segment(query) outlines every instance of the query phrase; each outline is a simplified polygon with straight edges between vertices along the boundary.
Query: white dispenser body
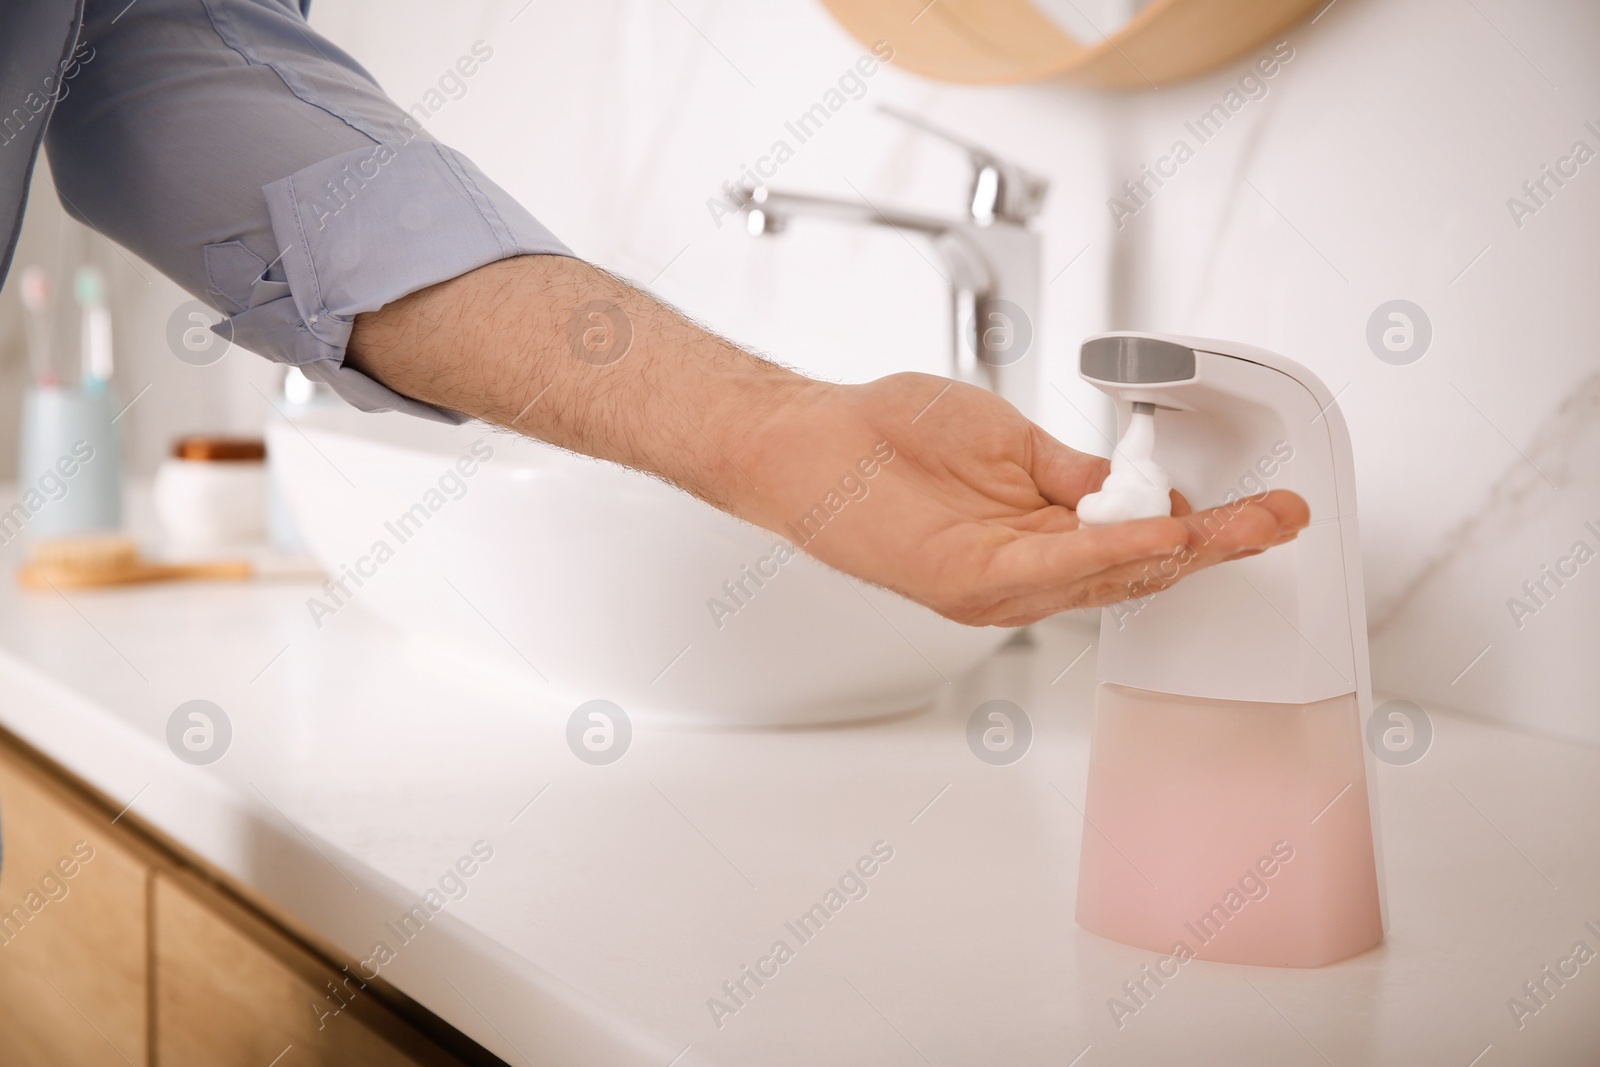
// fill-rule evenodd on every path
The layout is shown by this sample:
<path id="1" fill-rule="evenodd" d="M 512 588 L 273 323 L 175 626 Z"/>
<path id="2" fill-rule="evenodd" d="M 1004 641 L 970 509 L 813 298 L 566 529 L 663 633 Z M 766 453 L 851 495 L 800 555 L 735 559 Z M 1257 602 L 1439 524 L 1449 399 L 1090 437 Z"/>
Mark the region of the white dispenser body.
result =
<path id="1" fill-rule="evenodd" d="M 1291 489 L 1308 501 L 1312 524 L 1293 542 L 1259 555 L 1185 576 L 1174 589 L 1104 612 L 1098 674 L 1103 681 L 1187 696 L 1305 704 L 1345 693 L 1370 691 L 1355 497 L 1348 433 L 1333 396 L 1310 372 L 1275 354 L 1249 346 L 1184 338 L 1124 334 L 1109 336 L 1161 342 L 1192 351 L 1192 374 L 1175 380 L 1123 382 L 1084 376 L 1116 399 L 1119 433 L 1126 427 L 1133 401 L 1157 405 L 1155 458 L 1196 509 L 1279 488 Z M 1142 376 L 1182 375 L 1181 363 Z"/>

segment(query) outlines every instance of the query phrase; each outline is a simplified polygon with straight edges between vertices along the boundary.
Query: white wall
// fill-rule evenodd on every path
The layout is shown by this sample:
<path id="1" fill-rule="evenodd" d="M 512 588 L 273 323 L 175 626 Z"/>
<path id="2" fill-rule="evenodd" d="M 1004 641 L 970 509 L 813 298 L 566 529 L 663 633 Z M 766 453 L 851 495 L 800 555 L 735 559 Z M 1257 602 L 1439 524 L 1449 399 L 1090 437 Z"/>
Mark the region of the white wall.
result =
<path id="1" fill-rule="evenodd" d="M 1128 322 L 1244 338 L 1285 353 L 1315 369 L 1340 396 L 1355 443 L 1376 619 L 1385 618 L 1404 579 L 1415 573 L 1445 532 L 1485 501 L 1488 483 L 1512 464 L 1563 397 L 1600 364 L 1596 304 L 1581 297 L 1600 281 L 1600 163 L 1591 164 L 1519 231 L 1505 200 L 1580 137 L 1600 148 L 1582 123 L 1600 119 L 1600 70 L 1592 60 L 1600 32 L 1600 8 L 1588 3 L 1477 4 L 1499 32 L 1470 5 L 1345 1 L 1316 23 L 1289 32 L 1297 57 L 1271 82 L 1271 93 L 1201 152 L 1128 227 Z M 1363 338 L 1367 318 L 1377 305 L 1395 297 L 1419 303 L 1432 319 L 1435 340 L 1421 362 L 1397 368 L 1375 359 Z M 1227 85 L 1226 75 L 1157 98 L 1142 98 L 1130 163 L 1156 152 Z"/>
<path id="2" fill-rule="evenodd" d="M 1505 201 L 1581 137 L 1600 150 L 1600 65 L 1600 7 L 1586 1 L 1340 0 L 1316 20 L 1288 31 L 1295 57 L 1119 231 L 1106 197 L 1186 134 L 1183 124 L 1223 98 L 1246 65 L 1158 93 L 1098 94 L 1052 85 L 1003 88 L 946 87 L 886 69 L 780 172 L 773 184 L 955 214 L 966 192 L 966 164 L 960 154 L 873 113 L 881 101 L 910 107 L 1052 178 L 1042 227 L 1048 284 L 1038 343 L 1050 380 L 1074 395 L 1077 340 L 1108 327 L 1232 337 L 1278 350 L 1310 366 L 1338 393 L 1355 442 L 1372 619 L 1393 641 L 1478 640 L 1446 618 L 1402 623 L 1401 593 L 1454 557 L 1497 481 L 1521 469 L 1543 422 L 1596 368 L 1600 161 L 1587 165 L 1546 207 L 1516 227 Z M 729 335 L 814 372 L 854 380 L 902 368 L 943 369 L 948 315 L 941 279 L 899 235 L 797 223 L 778 240 L 751 241 L 734 220 L 718 228 L 705 203 L 780 136 L 783 122 L 814 104 L 863 51 L 814 0 L 755 3 L 720 0 L 458 0 L 316 0 L 312 23 L 360 58 L 402 105 L 417 101 L 476 39 L 490 43 L 495 56 L 430 123 L 434 134 L 464 150 L 582 255 L 645 284 Z M 235 366 L 200 380 L 165 356 L 169 398 L 145 410 L 138 434 L 162 438 L 183 418 L 248 423 L 266 410 L 243 383 L 247 361 L 230 355 Z M 1364 340 L 1368 315 L 1393 297 L 1419 303 L 1433 322 L 1432 349 L 1409 367 L 1380 363 Z M 1047 387 L 1044 422 L 1071 445 L 1105 452 L 1096 431 Z M 1571 499 L 1529 536 L 1527 572 L 1537 571 L 1545 546 L 1571 542 Z M 157 280 L 124 349 L 139 351 L 176 300 Z M 1454 609 L 1498 621 L 1513 590 L 1487 584 Z M 1442 687 L 1450 703 L 1487 710 L 1461 687 Z M 0 307 L 0 346 L 12 317 L 10 292 Z M 1600 568 L 1584 594 L 1600 598 Z"/>
<path id="3" fill-rule="evenodd" d="M 1246 339 L 1310 365 L 1339 396 L 1354 442 L 1377 685 L 1394 693 L 1600 742 L 1600 661 L 1577 650 L 1600 648 L 1600 564 L 1584 568 L 1535 619 L 1514 619 L 1507 602 L 1581 539 L 1600 549 L 1584 522 L 1600 519 L 1600 459 L 1593 452 L 1600 394 L 1600 249 L 1600 157 L 1586 164 L 1533 215 L 1515 219 L 1506 202 L 1581 142 L 1600 152 L 1600 8 L 1591 3 L 1482 0 L 1459 4 L 1342 0 L 1317 21 L 1288 32 L 1296 57 L 1272 80 L 1267 98 L 1249 105 L 1128 223 L 1115 269 L 1121 324 Z M 1187 87 L 1133 100 L 1117 166 L 1127 175 L 1163 151 L 1233 80 L 1228 72 Z M 1394 367 L 1375 358 L 1363 334 L 1374 308 L 1397 297 L 1420 304 L 1433 324 L 1433 345 L 1417 363 Z"/>
<path id="4" fill-rule="evenodd" d="M 1159 93 L 1097 94 L 1051 85 L 1010 88 L 948 87 L 884 71 L 772 183 L 948 212 L 960 206 L 966 168 L 959 155 L 872 113 L 875 102 L 905 104 L 1052 178 L 1044 230 L 1048 286 L 1039 340 L 1049 379 L 1073 395 L 1076 341 L 1101 328 L 1135 328 L 1236 338 L 1278 350 L 1312 367 L 1338 394 L 1355 442 L 1370 607 L 1385 653 L 1377 680 L 1438 702 L 1500 714 L 1516 695 L 1504 685 L 1449 684 L 1506 615 L 1504 579 L 1453 592 L 1452 618 L 1405 618 L 1402 603 L 1455 562 L 1499 480 L 1515 479 L 1543 423 L 1596 369 L 1600 162 L 1591 163 L 1519 228 L 1505 202 L 1581 138 L 1600 150 L 1600 66 L 1600 7 L 1582 0 L 1438 2 L 1343 0 L 1285 35 L 1294 57 L 1204 146 L 1184 127 L 1233 88 L 1247 63 Z M 581 5 L 548 0 L 455 4 L 448 15 L 428 4 L 320 0 L 313 21 L 364 60 L 396 98 L 409 103 L 477 37 L 491 42 L 496 58 L 432 127 L 516 193 L 580 253 L 634 277 L 731 335 L 815 372 L 855 379 L 903 367 L 941 368 L 946 316 L 939 278 L 898 235 L 796 225 L 778 241 L 749 241 L 732 224 L 714 227 L 703 201 L 767 147 L 785 119 L 811 105 L 862 50 L 816 3 L 619 0 Z M 1382 363 L 1367 346 L 1366 321 L 1379 304 L 1402 297 L 1423 307 L 1435 334 L 1425 357 L 1405 367 Z M 1577 536 L 1578 481 L 1547 472 L 1558 487 L 1502 570 L 1530 572 Z M 1198 151 L 1121 229 L 1113 225 L 1107 196 L 1185 138 Z M 1072 445 L 1104 452 L 1104 441 L 1050 388 L 1044 421 Z M 1549 692 L 1595 704 L 1600 681 L 1568 662 Z M 1439 661 L 1422 676 L 1399 669 L 1425 644 Z M 1600 600 L 1600 567 L 1573 599 Z"/>

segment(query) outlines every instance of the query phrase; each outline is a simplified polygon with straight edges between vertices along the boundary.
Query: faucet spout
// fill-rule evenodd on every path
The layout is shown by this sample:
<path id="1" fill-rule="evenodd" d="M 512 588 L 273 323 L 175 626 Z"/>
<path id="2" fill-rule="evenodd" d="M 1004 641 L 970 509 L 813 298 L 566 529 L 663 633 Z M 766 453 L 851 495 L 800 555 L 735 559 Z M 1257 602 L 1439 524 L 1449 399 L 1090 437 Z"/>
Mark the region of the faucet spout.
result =
<path id="1" fill-rule="evenodd" d="M 738 207 L 746 215 L 748 232 L 753 236 L 781 233 L 790 217 L 811 216 L 850 224 L 887 226 L 894 229 L 935 236 L 950 228 L 952 222 L 911 212 L 881 211 L 869 203 L 825 196 L 774 190 L 763 186 L 745 190 Z"/>

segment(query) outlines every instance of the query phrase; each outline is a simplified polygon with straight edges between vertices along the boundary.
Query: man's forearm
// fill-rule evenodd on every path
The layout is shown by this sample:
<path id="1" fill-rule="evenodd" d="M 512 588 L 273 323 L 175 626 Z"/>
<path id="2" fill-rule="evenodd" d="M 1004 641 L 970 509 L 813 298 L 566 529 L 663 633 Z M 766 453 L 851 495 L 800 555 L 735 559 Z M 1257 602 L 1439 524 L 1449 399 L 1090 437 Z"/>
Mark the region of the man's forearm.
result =
<path id="1" fill-rule="evenodd" d="M 1082 530 L 1072 509 L 1104 480 L 1107 462 L 1065 447 L 992 392 L 928 375 L 900 374 L 850 387 L 813 381 L 751 355 L 624 283 L 576 259 L 528 255 L 491 264 L 358 317 L 347 355 L 355 366 L 401 394 L 486 420 L 585 454 L 649 471 L 750 522 L 763 526 L 837 569 L 888 587 L 962 622 L 1019 625 L 1067 608 L 1149 594 L 1149 561 L 1173 555 L 1189 571 L 1264 549 L 1294 536 L 1309 518 L 1303 500 L 1282 491 L 1192 516 L 1180 496 L 1174 516 Z"/>
<path id="2" fill-rule="evenodd" d="M 504 260 L 416 293 L 357 318 L 347 357 L 351 364 L 404 395 L 467 414 L 573 450 L 655 473 L 724 509 L 743 515 L 755 486 L 749 459 L 753 438 L 778 405 L 803 405 L 820 384 L 749 354 L 623 282 L 579 260 L 556 256 L 528 256 Z"/>

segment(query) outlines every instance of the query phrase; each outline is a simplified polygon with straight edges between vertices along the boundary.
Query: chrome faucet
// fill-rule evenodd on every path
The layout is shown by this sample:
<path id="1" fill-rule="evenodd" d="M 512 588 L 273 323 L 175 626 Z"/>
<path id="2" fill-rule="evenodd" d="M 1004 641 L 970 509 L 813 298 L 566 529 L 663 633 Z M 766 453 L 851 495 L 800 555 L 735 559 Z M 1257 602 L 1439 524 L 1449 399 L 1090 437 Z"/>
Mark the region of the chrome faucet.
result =
<path id="1" fill-rule="evenodd" d="M 913 115 L 880 104 L 879 111 L 965 150 L 974 170 L 965 218 L 947 219 L 896 210 L 883 210 L 863 198 L 855 201 L 755 187 L 747 188 L 739 206 L 752 237 L 781 233 L 790 217 L 806 215 L 857 224 L 880 225 L 927 239 L 937 256 L 950 289 L 952 312 L 951 377 L 993 389 L 1030 417 L 1037 417 L 1038 359 L 1026 359 L 1035 345 L 1042 239 L 1028 224 L 1041 211 L 1049 182 L 975 144 Z"/>

